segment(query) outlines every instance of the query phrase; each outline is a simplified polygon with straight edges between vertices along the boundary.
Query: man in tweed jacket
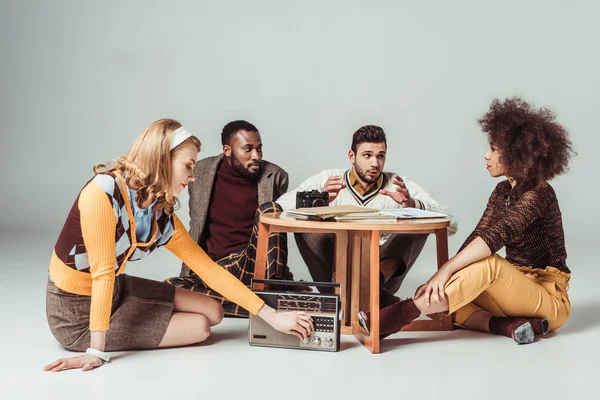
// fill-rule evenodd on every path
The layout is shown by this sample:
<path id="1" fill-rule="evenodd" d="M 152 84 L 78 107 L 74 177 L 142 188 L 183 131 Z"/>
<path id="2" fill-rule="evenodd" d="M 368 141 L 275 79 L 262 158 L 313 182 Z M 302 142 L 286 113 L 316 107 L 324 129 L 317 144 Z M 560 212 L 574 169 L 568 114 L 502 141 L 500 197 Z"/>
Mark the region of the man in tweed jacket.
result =
<path id="1" fill-rule="evenodd" d="M 222 154 L 201 160 L 195 165 L 195 181 L 189 185 L 190 234 L 215 262 L 222 266 L 248 286 L 253 275 L 256 253 L 258 217 L 261 213 L 283 211 L 274 201 L 288 190 L 288 174 L 280 167 L 262 159 L 262 143 L 260 134 L 255 126 L 245 121 L 233 121 L 224 126 L 221 136 L 223 150 Z M 223 298 L 220 294 L 207 287 L 203 281 L 183 263 L 180 277 L 168 278 L 167 282 L 179 287 L 203 293 L 220 301 L 223 305 L 226 315 L 235 316 L 248 316 L 247 311 Z M 287 238 L 285 233 L 270 234 L 266 277 L 270 279 L 294 279 L 287 266 Z"/>

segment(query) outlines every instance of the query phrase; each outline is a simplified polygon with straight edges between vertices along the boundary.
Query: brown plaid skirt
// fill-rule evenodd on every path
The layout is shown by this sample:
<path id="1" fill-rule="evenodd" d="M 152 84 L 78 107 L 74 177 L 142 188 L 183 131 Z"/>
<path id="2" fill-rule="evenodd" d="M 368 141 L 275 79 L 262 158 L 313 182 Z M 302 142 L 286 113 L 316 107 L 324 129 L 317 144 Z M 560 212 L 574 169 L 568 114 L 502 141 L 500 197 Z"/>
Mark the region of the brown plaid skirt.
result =
<path id="1" fill-rule="evenodd" d="M 153 349 L 158 347 L 168 327 L 173 311 L 173 304 L 175 288 L 165 283 L 122 274 L 116 277 L 112 305 L 110 321 L 110 327 L 106 334 L 106 351 L 116 351 L 136 349 Z M 46 304 L 47 317 L 50 329 L 57 340 L 65 349 L 73 351 L 85 351 L 90 345 L 89 315 L 90 313 L 91 297 L 74 294 L 59 289 L 53 282 L 49 281 L 47 285 Z"/>
<path id="2" fill-rule="evenodd" d="M 254 274 L 256 255 L 256 249 L 258 237 L 258 223 L 261 213 L 283 212 L 282 208 L 275 202 L 268 202 L 260 206 L 256 213 L 249 245 L 242 251 L 233 253 L 215 262 L 224 268 L 243 283 L 249 287 Z M 287 233 L 272 233 L 268 239 L 268 251 L 267 266 L 265 275 L 266 279 L 279 279 L 294 280 L 293 276 L 287 265 L 288 256 L 287 251 Z M 216 291 L 207 286 L 205 282 L 193 272 L 185 276 L 169 278 L 164 281 L 170 284 L 185 289 L 202 293 L 220 302 L 227 316 L 248 317 L 248 311 L 236 304 L 226 299 Z"/>

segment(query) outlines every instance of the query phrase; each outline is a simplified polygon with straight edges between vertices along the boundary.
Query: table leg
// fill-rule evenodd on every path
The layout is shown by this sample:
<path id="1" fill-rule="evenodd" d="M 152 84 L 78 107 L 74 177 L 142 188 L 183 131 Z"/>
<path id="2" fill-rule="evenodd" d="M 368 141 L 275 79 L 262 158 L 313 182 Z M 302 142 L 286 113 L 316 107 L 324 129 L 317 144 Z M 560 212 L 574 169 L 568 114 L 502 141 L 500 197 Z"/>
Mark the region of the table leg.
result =
<path id="1" fill-rule="evenodd" d="M 442 229 L 436 229 L 435 231 L 437 252 L 438 269 L 442 267 L 444 263 L 448 261 L 449 257 L 448 256 L 448 244 L 447 227 Z"/>
<path id="2" fill-rule="evenodd" d="M 380 235 L 378 230 L 371 231 L 369 251 L 370 287 L 370 307 L 371 325 L 370 329 L 371 343 L 370 351 L 374 354 L 380 353 L 380 340 L 379 336 L 380 326 L 379 314 L 380 308 L 380 281 L 379 277 L 380 273 L 380 254 L 379 239 Z"/>
<path id="3" fill-rule="evenodd" d="M 358 320 L 357 316 L 360 308 L 361 286 L 361 243 L 362 243 L 360 235 L 353 231 L 349 233 L 349 238 L 351 273 L 351 297 L 350 312 L 351 310 L 350 319 L 352 328 L 352 332 L 355 336 L 361 332 L 361 328 L 358 324 Z"/>
<path id="4" fill-rule="evenodd" d="M 360 277 L 361 293 L 359 306 L 359 310 L 370 310 L 370 292 L 370 268 L 368 267 L 370 264 L 370 251 L 369 232 L 361 232 L 361 252 L 360 257 L 361 279 Z"/>
<path id="5" fill-rule="evenodd" d="M 353 281 L 352 306 L 353 312 L 352 319 L 355 337 L 370 351 L 374 354 L 379 353 L 380 349 L 379 328 L 379 314 L 380 300 L 379 296 L 380 286 L 379 274 L 380 270 L 379 261 L 379 230 L 375 230 L 367 232 L 361 232 L 365 246 L 362 245 L 361 238 L 357 236 L 353 244 L 353 256 L 368 262 L 357 262 L 355 258 L 353 265 Z M 368 334 L 359 326 L 357 316 L 361 303 L 361 299 L 368 300 L 368 304 L 365 310 L 370 310 L 370 334 Z M 360 285 L 368 283 L 368 293 L 360 293 Z M 362 279 L 362 283 L 354 281 L 362 276 L 368 279 Z M 362 266 L 363 273 L 359 272 Z M 356 288 L 359 293 L 354 293 Z M 359 255 L 359 249 L 363 251 Z M 363 300 L 363 304 L 367 303 Z M 366 277 L 364 272 L 367 272 Z"/>
<path id="6" fill-rule="evenodd" d="M 340 231 L 335 233 L 336 236 L 335 241 L 335 272 L 336 282 L 341 283 L 341 290 L 340 294 L 341 298 L 341 309 L 343 312 L 343 317 L 341 325 L 343 335 L 344 334 L 351 334 L 350 313 L 350 295 L 351 291 L 349 286 L 348 261 L 348 231 Z"/>
<path id="7" fill-rule="evenodd" d="M 259 221 L 258 226 L 258 237 L 257 244 L 255 265 L 254 270 L 254 278 L 259 279 L 265 279 L 267 259 L 268 245 L 268 239 L 270 232 L 270 226 L 263 223 Z M 254 290 L 264 290 L 264 284 L 258 284 L 254 285 Z"/>
<path id="8" fill-rule="evenodd" d="M 438 269 L 442 267 L 449 259 L 448 250 L 448 240 L 447 227 L 442 229 L 436 229 L 435 231 L 437 252 Z M 439 330 L 452 330 L 453 326 L 452 317 L 443 313 L 441 313 L 431 317 L 438 322 Z"/>

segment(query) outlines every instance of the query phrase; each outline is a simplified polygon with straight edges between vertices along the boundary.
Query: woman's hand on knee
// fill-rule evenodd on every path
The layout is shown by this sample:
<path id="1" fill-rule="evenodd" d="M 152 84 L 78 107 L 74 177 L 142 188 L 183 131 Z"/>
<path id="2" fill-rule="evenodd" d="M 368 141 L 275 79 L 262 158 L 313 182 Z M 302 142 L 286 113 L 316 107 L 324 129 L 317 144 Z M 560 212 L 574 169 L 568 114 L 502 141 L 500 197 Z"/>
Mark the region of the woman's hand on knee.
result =
<path id="1" fill-rule="evenodd" d="M 423 296 L 423 300 L 426 306 L 429 306 L 432 302 L 437 303 L 444 301 L 446 297 L 445 290 L 445 286 L 452 274 L 449 268 L 442 267 L 429 279 L 427 283 L 421 286 L 417 291 L 415 295 L 415 299 L 418 299 Z"/>
<path id="2" fill-rule="evenodd" d="M 104 363 L 101 359 L 95 356 L 88 354 L 83 355 L 74 357 L 66 358 L 62 358 L 44 367 L 44 371 L 59 372 L 64 370 L 75 369 L 80 369 L 85 372 L 91 370 L 100 366 Z"/>

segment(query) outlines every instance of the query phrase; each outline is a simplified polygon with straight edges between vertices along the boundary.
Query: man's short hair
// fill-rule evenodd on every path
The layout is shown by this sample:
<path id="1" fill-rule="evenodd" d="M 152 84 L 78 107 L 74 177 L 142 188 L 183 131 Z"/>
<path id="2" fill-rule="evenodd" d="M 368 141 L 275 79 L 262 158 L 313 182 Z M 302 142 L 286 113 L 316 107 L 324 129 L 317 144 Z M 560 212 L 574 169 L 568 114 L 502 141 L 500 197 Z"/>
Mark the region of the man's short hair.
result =
<path id="1" fill-rule="evenodd" d="M 237 120 L 227 123 L 223 128 L 221 135 L 221 139 L 222 145 L 229 145 L 231 139 L 233 135 L 242 130 L 253 132 L 258 132 L 257 128 L 252 124 L 246 121 L 242 120 Z"/>
<path id="2" fill-rule="evenodd" d="M 356 155 L 357 149 L 359 144 L 368 142 L 369 143 L 383 143 L 387 146 L 386 136 L 385 133 L 381 127 L 374 125 L 367 125 L 358 129 L 353 135 L 351 149 Z"/>

